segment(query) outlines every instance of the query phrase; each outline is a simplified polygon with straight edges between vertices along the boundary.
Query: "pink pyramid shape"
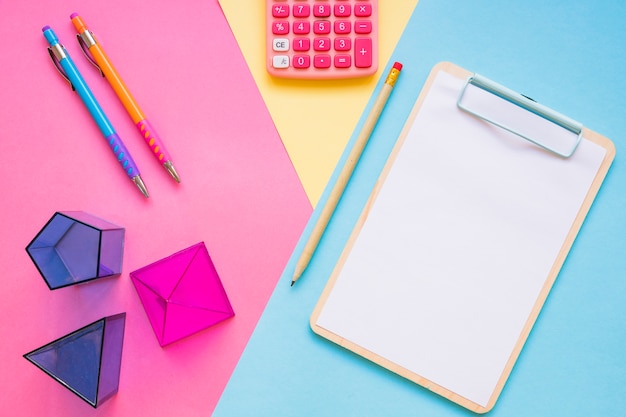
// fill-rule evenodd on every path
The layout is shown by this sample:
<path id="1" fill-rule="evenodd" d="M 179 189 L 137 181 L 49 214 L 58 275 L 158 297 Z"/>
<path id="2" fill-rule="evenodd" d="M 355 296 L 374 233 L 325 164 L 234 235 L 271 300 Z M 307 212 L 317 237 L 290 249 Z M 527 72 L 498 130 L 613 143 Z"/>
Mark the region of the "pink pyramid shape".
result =
<path id="1" fill-rule="evenodd" d="M 220 279 L 204 243 L 201 242 L 175 254 L 132 272 L 130 275 L 160 345 L 164 346 L 232 317 L 234 313 Z"/>

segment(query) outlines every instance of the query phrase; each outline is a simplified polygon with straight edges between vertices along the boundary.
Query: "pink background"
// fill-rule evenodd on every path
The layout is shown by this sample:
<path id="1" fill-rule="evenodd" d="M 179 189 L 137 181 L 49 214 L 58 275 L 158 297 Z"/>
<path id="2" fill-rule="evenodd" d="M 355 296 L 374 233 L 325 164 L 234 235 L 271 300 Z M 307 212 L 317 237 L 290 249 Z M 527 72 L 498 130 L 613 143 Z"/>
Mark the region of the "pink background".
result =
<path id="1" fill-rule="evenodd" d="M 0 38 L 3 42 L 0 72 L 0 181 L 2 200 L 0 263 L 3 267 L 0 360 L 0 414 L 31 416 L 137 415 L 194 416 L 210 415 L 273 290 L 312 210 L 307 198 L 216 0 L 189 0 L 184 2 L 23 0 L 2 2 L 0 9 Z M 134 270 L 204 240 L 237 316 L 162 349 L 158 344 L 128 274 Z M 24 249 L 55 211 L 85 210 L 126 228 L 124 267 L 121 276 L 50 292 Z M 95 410 L 24 359 L 21 355 L 96 320 L 122 311 L 127 314 L 119 393 Z M 69 16 L 78 11 L 96 36 L 146 114 L 164 140 L 183 181 L 178 186 L 154 160 L 111 88 L 81 54 Z M 152 197 L 145 199 L 123 173 L 80 100 L 52 66 L 40 28 L 50 24 L 63 43 L 138 164 Z"/>

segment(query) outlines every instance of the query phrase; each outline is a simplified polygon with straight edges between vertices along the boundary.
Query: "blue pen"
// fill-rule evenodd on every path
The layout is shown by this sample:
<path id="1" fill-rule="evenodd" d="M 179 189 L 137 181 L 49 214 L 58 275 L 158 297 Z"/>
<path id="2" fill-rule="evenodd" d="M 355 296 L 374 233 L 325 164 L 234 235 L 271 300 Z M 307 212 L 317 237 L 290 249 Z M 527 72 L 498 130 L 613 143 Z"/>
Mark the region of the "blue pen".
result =
<path id="1" fill-rule="evenodd" d="M 67 80 L 80 97 L 98 126 L 103 135 L 109 144 L 114 154 L 129 178 L 134 182 L 145 197 L 149 197 L 146 187 L 141 178 L 140 173 L 130 154 L 110 123 L 88 86 L 70 57 L 67 51 L 59 42 L 58 38 L 49 26 L 44 26 L 42 30 L 44 35 L 50 46 L 48 49 L 51 57 L 55 65 L 59 71 Z"/>

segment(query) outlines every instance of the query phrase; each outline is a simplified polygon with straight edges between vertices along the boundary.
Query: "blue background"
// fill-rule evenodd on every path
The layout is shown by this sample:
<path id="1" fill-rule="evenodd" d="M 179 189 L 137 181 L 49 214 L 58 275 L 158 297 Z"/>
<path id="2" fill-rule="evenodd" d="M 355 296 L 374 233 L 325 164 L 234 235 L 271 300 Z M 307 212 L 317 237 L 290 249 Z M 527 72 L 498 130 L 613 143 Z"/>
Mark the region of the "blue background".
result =
<path id="1" fill-rule="evenodd" d="M 490 416 L 618 416 L 626 414 L 626 261 L 625 167 L 622 162 L 622 150 L 626 144 L 626 1 L 506 1 L 420 0 L 391 59 L 405 64 L 400 79 L 308 270 L 293 288 L 289 286 L 295 262 L 312 226 L 310 221 L 213 415 L 218 416 L 466 416 L 474 414 L 313 334 L 308 320 L 361 210 L 433 65 L 446 60 L 485 76 L 512 89 L 528 95 L 611 139 L 617 147 L 617 156 L 500 397 Z M 329 185 L 311 220 L 315 219 L 328 194 Z"/>

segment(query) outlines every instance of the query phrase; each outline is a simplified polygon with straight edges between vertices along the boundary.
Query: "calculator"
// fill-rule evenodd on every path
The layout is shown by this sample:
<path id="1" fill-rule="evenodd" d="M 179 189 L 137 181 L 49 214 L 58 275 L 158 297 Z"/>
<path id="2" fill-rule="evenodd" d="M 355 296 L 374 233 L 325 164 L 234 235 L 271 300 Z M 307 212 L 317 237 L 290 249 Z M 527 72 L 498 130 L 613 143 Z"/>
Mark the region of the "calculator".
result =
<path id="1" fill-rule="evenodd" d="M 267 70 L 272 76 L 284 78 L 317 79 L 329 79 L 363 77 L 374 74 L 378 67 L 378 0 L 266 0 L 266 62 Z"/>

